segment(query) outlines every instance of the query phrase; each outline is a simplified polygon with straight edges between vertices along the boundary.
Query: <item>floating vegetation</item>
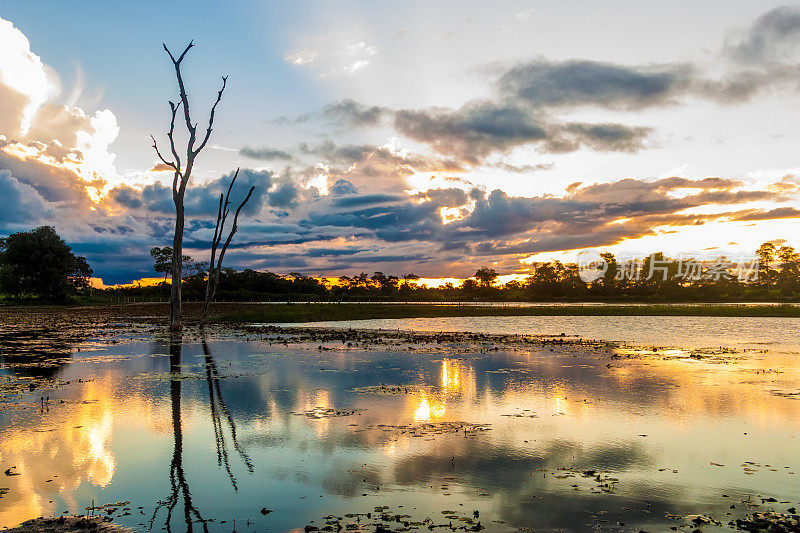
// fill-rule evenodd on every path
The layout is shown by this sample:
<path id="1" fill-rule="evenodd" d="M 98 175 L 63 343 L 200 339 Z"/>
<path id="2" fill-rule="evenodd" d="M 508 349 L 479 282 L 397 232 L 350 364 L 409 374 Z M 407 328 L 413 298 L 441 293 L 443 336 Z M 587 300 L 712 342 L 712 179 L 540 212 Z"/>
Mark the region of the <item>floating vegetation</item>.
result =
<path id="1" fill-rule="evenodd" d="M 301 412 L 292 412 L 291 414 L 299 416 L 304 416 L 309 419 L 326 419 L 340 417 L 346 417 L 356 415 L 361 413 L 364 409 L 340 410 L 318 406 L 313 409 Z"/>
<path id="2" fill-rule="evenodd" d="M 800 390 L 796 391 L 788 391 L 774 390 L 774 389 L 769 391 L 771 395 L 791 399 L 800 399 Z"/>
<path id="3" fill-rule="evenodd" d="M 465 514 L 450 510 L 442 510 L 439 516 L 413 516 L 402 510 L 398 510 L 404 506 L 399 506 L 397 511 L 392 511 L 388 505 L 374 507 L 371 511 L 346 513 L 342 516 L 330 515 L 323 517 L 319 522 L 312 521 L 303 528 L 306 533 L 331 531 L 382 533 L 406 532 L 423 529 L 433 531 L 438 529 L 453 531 L 477 532 L 485 529 L 480 520 L 480 513 L 477 509 L 469 513 Z"/>
<path id="4" fill-rule="evenodd" d="M 422 437 L 434 435 L 453 434 L 457 434 L 462 433 L 464 437 L 471 437 L 479 435 L 482 432 L 491 430 L 491 424 L 476 424 L 465 422 L 453 421 L 455 422 L 429 422 L 411 425 L 395 425 L 379 424 L 367 427 L 370 429 L 375 429 L 400 435 L 407 435 L 411 437 Z"/>
<path id="5" fill-rule="evenodd" d="M 415 394 L 429 392 L 435 389 L 435 387 L 422 385 L 393 385 L 379 385 L 359 387 L 352 389 L 352 391 L 361 394 L 395 395 L 402 394 Z"/>

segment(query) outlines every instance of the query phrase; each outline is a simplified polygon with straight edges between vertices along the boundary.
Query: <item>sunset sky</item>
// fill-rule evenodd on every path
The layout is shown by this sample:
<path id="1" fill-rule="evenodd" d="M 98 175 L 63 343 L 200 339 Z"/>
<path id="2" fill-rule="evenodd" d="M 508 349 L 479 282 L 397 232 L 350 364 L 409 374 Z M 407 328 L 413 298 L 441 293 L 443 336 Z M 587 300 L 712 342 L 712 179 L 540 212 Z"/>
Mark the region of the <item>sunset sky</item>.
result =
<path id="1" fill-rule="evenodd" d="M 164 142 L 169 120 L 168 100 L 176 98 L 175 79 L 161 41 L 178 53 L 194 38 L 184 69 L 194 113 L 202 127 L 223 75 L 230 76 L 208 148 L 200 154 L 187 197 L 187 254 L 206 261 L 219 195 L 238 166 L 240 187 L 257 186 L 226 260 L 227 266 L 331 276 L 376 271 L 462 278 L 489 264 L 505 275 L 526 268 L 531 261 L 553 258 L 569 260 L 581 249 L 608 250 L 626 257 L 660 251 L 704 256 L 750 253 L 766 239 L 800 246 L 800 4 L 725 0 L 702 2 L 246 2 L 2 2 L 0 15 L 0 236 L 44 224 L 52 225 L 107 284 L 153 276 L 149 247 L 170 245 L 172 228 L 171 173 L 159 170 L 149 134 Z"/>

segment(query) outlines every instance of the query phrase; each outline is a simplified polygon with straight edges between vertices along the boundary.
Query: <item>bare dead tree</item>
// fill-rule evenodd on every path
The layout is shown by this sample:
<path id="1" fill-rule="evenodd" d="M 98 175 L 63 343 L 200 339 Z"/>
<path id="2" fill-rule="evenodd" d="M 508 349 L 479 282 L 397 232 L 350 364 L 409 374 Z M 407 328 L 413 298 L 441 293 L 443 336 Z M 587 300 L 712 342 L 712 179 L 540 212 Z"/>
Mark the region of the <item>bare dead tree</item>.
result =
<path id="1" fill-rule="evenodd" d="M 196 158 L 205 147 L 212 132 L 216 109 L 223 96 L 227 81 L 227 76 L 222 76 L 222 85 L 211 108 L 206 130 L 198 138 L 197 131 L 198 124 L 192 121 L 189 102 L 181 71 L 181 65 L 187 54 L 194 45 L 192 40 L 177 58 L 164 43 L 163 47 L 173 64 L 177 81 L 179 97 L 177 102 L 169 101 L 171 116 L 169 130 L 167 134 L 172 159 L 167 159 L 162 155 L 155 138 L 151 135 L 154 149 L 160 161 L 174 170 L 172 192 L 176 213 L 173 245 L 172 282 L 170 300 L 170 330 L 179 331 L 182 326 L 181 291 L 182 275 L 183 239 L 185 219 L 184 204 L 185 191 L 190 179 Z M 181 161 L 181 156 L 174 137 L 177 114 L 181 108 L 188 137 L 185 150 L 185 160 Z"/>
<path id="2" fill-rule="evenodd" d="M 226 222 L 230 213 L 230 196 L 239 172 L 237 167 L 225 195 L 220 194 L 217 220 L 211 247 L 211 255 L 204 303 L 200 323 L 201 329 L 205 323 L 209 306 L 217 291 L 224 256 L 238 228 L 238 218 L 241 211 L 251 197 L 256 187 L 251 186 L 248 193 L 235 211 L 232 226 L 221 248 L 218 247 L 222 241 Z"/>

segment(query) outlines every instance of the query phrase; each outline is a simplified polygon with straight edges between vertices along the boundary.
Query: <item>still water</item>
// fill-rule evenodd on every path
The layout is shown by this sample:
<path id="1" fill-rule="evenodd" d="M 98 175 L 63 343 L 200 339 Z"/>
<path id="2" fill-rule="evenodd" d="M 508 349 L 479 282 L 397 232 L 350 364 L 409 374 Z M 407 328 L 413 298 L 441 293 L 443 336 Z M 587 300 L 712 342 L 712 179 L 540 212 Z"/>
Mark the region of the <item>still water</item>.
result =
<path id="1" fill-rule="evenodd" d="M 614 531 L 694 529 L 693 514 L 705 514 L 721 524 L 703 524 L 703 531 L 729 530 L 728 521 L 757 510 L 785 510 L 800 503 L 800 359 L 795 320 L 774 318 L 620 317 L 483 317 L 369 321 L 332 325 L 390 329 L 557 335 L 556 344 L 540 339 L 419 336 L 315 333 L 315 339 L 264 330 L 210 332 L 204 341 L 195 331 L 174 339 L 156 327 L 123 324 L 75 328 L 66 339 L 48 332 L 27 332 L 31 343 L 4 344 L 0 385 L 0 470 L 13 469 L 0 480 L 0 526 L 11 527 L 36 516 L 109 511 L 118 523 L 138 530 L 281 531 L 348 528 L 375 531 L 381 516 L 394 531 L 485 527 L 489 531 L 609 530 Z M 629 342 L 625 345 L 575 343 L 571 335 Z"/>

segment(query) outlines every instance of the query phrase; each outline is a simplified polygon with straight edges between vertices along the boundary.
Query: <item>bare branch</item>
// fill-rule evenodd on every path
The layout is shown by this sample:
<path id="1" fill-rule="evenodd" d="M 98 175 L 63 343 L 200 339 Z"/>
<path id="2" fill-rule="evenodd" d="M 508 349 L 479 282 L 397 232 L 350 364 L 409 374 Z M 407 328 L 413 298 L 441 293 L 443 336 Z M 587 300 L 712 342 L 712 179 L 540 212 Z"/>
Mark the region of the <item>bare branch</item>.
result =
<path id="1" fill-rule="evenodd" d="M 228 77 L 223 75 L 222 80 L 222 86 L 218 92 L 216 100 L 211 109 L 210 114 L 208 125 L 203 141 L 194 153 L 197 154 L 204 148 L 208 141 L 210 137 L 213 128 L 213 124 L 215 113 L 216 108 L 222 98 L 224 91 L 226 87 Z"/>
<path id="2" fill-rule="evenodd" d="M 219 248 L 224 230 L 225 223 L 229 214 L 230 196 L 240 169 L 236 169 L 225 196 L 220 193 L 220 201 L 218 211 L 217 222 L 214 237 L 212 243 L 211 258 L 206 288 L 206 294 L 200 322 L 201 329 L 205 322 L 209 306 L 215 295 L 219 281 L 224 256 L 238 228 L 238 218 L 241 211 L 247 203 L 255 190 L 255 186 L 252 186 L 245 197 L 236 209 L 231 229 L 223 245 Z M 219 253 L 218 259 L 216 256 L 218 249 Z"/>
<path id="3" fill-rule="evenodd" d="M 220 241 L 221 240 L 222 230 L 221 224 L 223 219 L 223 195 L 221 192 L 220 194 L 218 212 L 214 236 L 213 235 L 211 250 L 211 257 L 209 265 L 209 278 L 213 275 L 215 266 L 214 266 L 216 255 L 216 251 Z"/>
<path id="4" fill-rule="evenodd" d="M 181 161 L 176 148 L 174 138 L 174 132 L 176 116 L 178 108 L 182 105 L 180 101 L 177 105 L 170 101 L 169 102 L 171 113 L 170 129 L 168 133 L 168 138 L 170 142 L 170 146 L 174 159 L 176 163 L 176 170 L 180 170 L 181 165 Z"/>
<path id="5" fill-rule="evenodd" d="M 152 146 L 160 160 L 165 164 L 176 170 L 177 170 L 177 165 L 173 162 L 167 161 L 162 155 L 158 147 L 157 142 L 151 133 L 151 138 L 153 142 Z"/>
<path id="6" fill-rule="evenodd" d="M 179 88 L 180 99 L 184 109 L 184 117 L 189 134 L 189 140 L 187 148 L 187 167 L 191 166 L 190 158 L 192 153 L 196 135 L 196 129 L 191 122 L 189 104 L 181 71 L 181 63 L 190 49 L 194 46 L 192 40 L 176 60 L 165 44 L 163 46 L 173 63 Z"/>
<path id="7" fill-rule="evenodd" d="M 220 252 L 218 263 L 221 268 L 221 266 L 223 257 L 232 239 L 238 228 L 238 219 L 240 212 L 249 200 L 256 187 L 252 185 L 248 193 L 237 209 L 234 218 L 231 230 Z"/>

